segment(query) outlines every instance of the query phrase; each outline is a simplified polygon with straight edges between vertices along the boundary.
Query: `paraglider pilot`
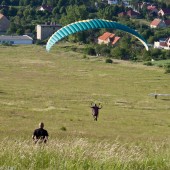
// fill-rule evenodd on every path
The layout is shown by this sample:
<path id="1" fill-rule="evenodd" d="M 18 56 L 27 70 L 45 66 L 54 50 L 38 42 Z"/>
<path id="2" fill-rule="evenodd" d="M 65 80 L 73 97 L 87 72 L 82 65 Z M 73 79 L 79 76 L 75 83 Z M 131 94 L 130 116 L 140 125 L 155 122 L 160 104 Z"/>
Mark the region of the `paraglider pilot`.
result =
<path id="1" fill-rule="evenodd" d="M 99 103 L 98 107 L 97 104 L 95 104 L 91 103 L 92 113 L 94 120 L 97 121 L 99 114 L 99 109 L 103 108 L 101 107 L 103 106 Z"/>

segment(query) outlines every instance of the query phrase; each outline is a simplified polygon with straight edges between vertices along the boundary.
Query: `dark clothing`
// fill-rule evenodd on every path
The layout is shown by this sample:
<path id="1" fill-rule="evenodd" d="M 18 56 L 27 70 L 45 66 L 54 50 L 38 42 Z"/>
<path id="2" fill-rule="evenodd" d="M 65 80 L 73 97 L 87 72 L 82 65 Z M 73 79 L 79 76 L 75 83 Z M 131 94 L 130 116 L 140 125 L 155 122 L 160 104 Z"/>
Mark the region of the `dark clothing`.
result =
<path id="1" fill-rule="evenodd" d="M 92 108 L 93 115 L 97 116 L 99 112 L 99 109 L 102 109 L 96 106 L 95 106 L 90 107 Z"/>
<path id="2" fill-rule="evenodd" d="M 91 106 L 92 110 L 92 114 L 94 118 L 94 119 L 96 122 L 98 117 L 99 111 L 99 109 L 101 109 L 101 107 L 99 108 L 96 104 L 95 106 Z"/>
<path id="3" fill-rule="evenodd" d="M 48 133 L 45 129 L 39 128 L 40 129 L 36 129 L 33 134 L 33 136 L 37 137 L 35 138 L 38 139 L 45 139 L 46 135 L 48 138 Z"/>

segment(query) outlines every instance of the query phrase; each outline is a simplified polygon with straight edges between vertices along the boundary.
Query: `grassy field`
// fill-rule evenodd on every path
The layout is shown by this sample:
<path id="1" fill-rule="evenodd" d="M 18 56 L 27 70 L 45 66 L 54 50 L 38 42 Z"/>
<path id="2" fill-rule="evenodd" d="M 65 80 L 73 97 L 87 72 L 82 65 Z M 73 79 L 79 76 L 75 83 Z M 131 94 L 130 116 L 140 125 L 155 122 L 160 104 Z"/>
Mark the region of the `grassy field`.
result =
<path id="1" fill-rule="evenodd" d="M 32 46 L 14 46 L 12 47 L 0 46 L 0 135 L 0 169 L 53 169 L 75 169 L 79 170 L 84 169 L 116 169 L 139 170 L 148 169 L 165 170 L 170 168 L 170 97 L 159 97 L 155 99 L 147 94 L 156 92 L 161 93 L 170 93 L 170 74 L 164 74 L 164 69 L 157 67 L 148 67 L 141 64 L 115 60 L 112 64 L 105 63 L 105 59 L 101 57 L 85 57 L 81 54 L 68 50 L 71 45 L 66 43 L 62 43 L 57 46 L 49 53 L 46 52 L 44 47 L 34 45 Z M 38 125 L 39 121 L 43 121 L 50 135 L 48 144 L 45 146 L 36 146 L 32 143 L 31 136 L 33 131 Z M 90 106 L 91 102 L 99 102 L 103 105 L 97 123 L 92 119 Z"/>

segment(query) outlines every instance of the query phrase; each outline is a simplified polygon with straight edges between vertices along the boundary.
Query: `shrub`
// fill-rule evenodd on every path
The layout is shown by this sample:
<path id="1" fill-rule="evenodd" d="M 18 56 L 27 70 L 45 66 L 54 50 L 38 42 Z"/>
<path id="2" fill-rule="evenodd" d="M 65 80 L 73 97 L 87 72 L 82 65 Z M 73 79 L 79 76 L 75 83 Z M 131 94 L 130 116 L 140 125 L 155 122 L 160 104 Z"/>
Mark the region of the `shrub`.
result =
<path id="1" fill-rule="evenodd" d="M 94 48 L 92 47 L 88 47 L 86 48 L 85 49 L 85 53 L 88 55 L 93 55 L 91 56 L 96 55 L 96 52 Z"/>
<path id="2" fill-rule="evenodd" d="M 162 68 L 164 66 L 162 64 L 158 64 L 158 67 Z"/>
<path id="3" fill-rule="evenodd" d="M 112 59 L 108 58 L 104 61 L 107 63 L 113 63 Z"/>
<path id="4" fill-rule="evenodd" d="M 60 130 L 65 131 L 67 130 L 66 127 L 62 126 L 60 129 Z"/>
<path id="5" fill-rule="evenodd" d="M 72 51 L 76 52 L 77 51 L 77 47 L 72 47 L 72 49 L 71 47 Z"/>
<path id="6" fill-rule="evenodd" d="M 88 57 L 84 54 L 83 57 L 85 59 Z"/>
<path id="7" fill-rule="evenodd" d="M 46 43 L 46 41 L 40 40 L 36 40 L 35 43 L 37 45 L 45 45 Z"/>
<path id="8" fill-rule="evenodd" d="M 153 66 L 153 63 L 149 61 L 150 62 L 145 62 L 144 65 L 151 66 Z"/>
<path id="9" fill-rule="evenodd" d="M 168 63 L 164 66 L 165 69 L 165 73 L 167 73 L 165 74 L 170 73 L 170 63 Z"/>

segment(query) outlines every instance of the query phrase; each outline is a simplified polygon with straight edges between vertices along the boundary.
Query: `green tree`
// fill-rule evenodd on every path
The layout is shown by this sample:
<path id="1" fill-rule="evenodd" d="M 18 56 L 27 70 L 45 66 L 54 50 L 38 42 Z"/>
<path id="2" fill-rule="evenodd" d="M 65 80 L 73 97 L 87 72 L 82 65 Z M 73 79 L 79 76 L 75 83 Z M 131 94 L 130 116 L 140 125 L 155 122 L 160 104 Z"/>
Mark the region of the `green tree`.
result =
<path id="1" fill-rule="evenodd" d="M 143 37 L 146 39 L 150 38 L 149 37 L 154 35 L 154 34 L 153 30 L 149 29 L 145 29 L 144 32 L 142 32 Z"/>
<path id="2" fill-rule="evenodd" d="M 105 56 L 110 57 L 111 56 L 110 51 L 111 53 L 110 47 L 105 45 L 105 47 L 104 45 L 102 49 L 101 47 L 101 51 L 100 51 L 102 56 Z"/>
<path id="3" fill-rule="evenodd" d="M 139 60 L 144 61 L 151 61 L 152 57 L 151 59 L 151 51 L 149 51 L 151 50 L 147 51 L 144 49 L 143 49 L 138 57 Z"/>
<path id="4" fill-rule="evenodd" d="M 161 49 L 156 48 L 151 50 L 151 55 L 152 59 L 156 60 L 163 59 L 162 53 Z"/>
<path id="5" fill-rule="evenodd" d="M 170 50 L 166 50 L 165 54 L 165 58 L 168 59 L 170 59 Z"/>
<path id="6" fill-rule="evenodd" d="M 11 22 L 10 25 L 9 30 L 8 28 L 7 34 L 11 34 L 15 33 L 17 29 L 17 25 L 13 22 Z"/>
<path id="7" fill-rule="evenodd" d="M 19 6 L 24 6 L 24 1 L 26 0 L 19 0 Z"/>
<path id="8" fill-rule="evenodd" d="M 102 45 L 96 45 L 95 50 L 98 55 L 105 56 L 110 56 L 111 54 L 110 55 L 111 51 L 111 47 L 110 47 L 105 44 L 100 44 Z"/>
<path id="9" fill-rule="evenodd" d="M 23 13 L 24 9 L 22 8 L 20 8 L 17 12 L 17 16 L 21 17 L 20 18 L 24 16 Z"/>
<path id="10" fill-rule="evenodd" d="M 88 46 L 84 49 L 85 53 L 85 54 L 94 56 L 95 54 L 96 56 L 96 52 L 94 48 L 90 46 Z"/>
<path id="11" fill-rule="evenodd" d="M 116 17 L 119 11 L 119 7 L 118 6 L 108 5 L 110 6 L 106 6 L 105 8 L 99 8 L 98 13 L 97 14 L 99 18 L 101 18 L 111 20 L 114 18 L 115 15 Z"/>
<path id="12" fill-rule="evenodd" d="M 170 73 L 170 63 L 166 64 L 164 67 L 165 69 L 165 73 L 167 73 L 165 74 Z"/>
<path id="13" fill-rule="evenodd" d="M 24 0 L 24 6 L 26 6 L 30 4 L 30 0 Z"/>
<path id="14" fill-rule="evenodd" d="M 113 58 L 120 59 L 127 59 L 127 56 L 126 49 L 118 47 L 116 47 L 111 50 L 111 55 Z"/>
<path id="15" fill-rule="evenodd" d="M 43 0 L 42 3 L 42 5 L 46 5 L 47 4 L 47 0 Z"/>
<path id="16" fill-rule="evenodd" d="M 0 13 L 6 16 L 7 16 L 8 12 L 8 10 L 4 8 L 0 10 Z"/>
<path id="17" fill-rule="evenodd" d="M 17 35 L 23 35 L 24 33 L 24 32 L 23 28 L 18 28 L 16 32 Z"/>
<path id="18" fill-rule="evenodd" d="M 26 19 L 27 17 L 28 16 L 30 15 L 30 10 L 31 9 L 27 8 L 23 11 L 23 15 Z"/>
<path id="19" fill-rule="evenodd" d="M 67 6 L 67 2 L 69 1 L 65 0 L 59 0 L 57 6 L 59 8 L 63 7 L 64 5 L 66 7 Z"/>
<path id="20" fill-rule="evenodd" d="M 57 14 L 59 14 L 59 10 L 58 7 L 54 7 L 56 8 L 53 8 L 52 14 L 55 16 Z"/>
<path id="21" fill-rule="evenodd" d="M 16 6 L 20 5 L 19 4 L 19 0 L 10 0 L 10 4 Z"/>
<path id="22" fill-rule="evenodd" d="M 153 37 L 155 36 L 150 36 L 147 42 L 150 43 L 154 43 L 155 38 Z"/>
<path id="23" fill-rule="evenodd" d="M 82 20 L 87 18 L 88 16 L 88 14 L 87 9 L 85 5 L 80 5 L 82 6 L 73 5 L 75 6 L 68 6 L 66 9 L 66 15 L 62 15 L 61 20 L 60 20 L 63 25 L 66 25 L 73 22 Z"/>
<path id="24" fill-rule="evenodd" d="M 8 16 L 13 16 L 17 15 L 17 9 L 13 7 L 9 7 L 8 14 Z"/>

